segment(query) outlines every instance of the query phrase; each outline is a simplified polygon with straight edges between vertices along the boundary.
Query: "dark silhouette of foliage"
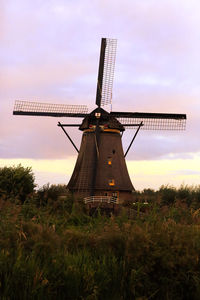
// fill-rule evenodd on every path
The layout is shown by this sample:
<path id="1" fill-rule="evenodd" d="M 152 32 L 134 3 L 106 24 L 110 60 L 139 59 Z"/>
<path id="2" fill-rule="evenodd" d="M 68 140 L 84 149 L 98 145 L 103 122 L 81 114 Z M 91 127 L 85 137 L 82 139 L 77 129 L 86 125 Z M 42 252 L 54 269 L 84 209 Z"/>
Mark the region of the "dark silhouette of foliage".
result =
<path id="1" fill-rule="evenodd" d="M 67 190 L 66 185 L 57 184 L 59 185 L 51 184 L 53 185 L 51 185 L 48 183 L 44 185 L 37 191 L 37 203 L 40 205 L 47 205 L 48 203 L 53 201 L 53 202 L 57 201 L 59 197 L 67 194 Z"/>
<path id="2" fill-rule="evenodd" d="M 31 168 L 29 167 L 25 168 L 20 163 L 18 166 L 6 167 L 7 166 L 0 168 L 0 196 L 6 199 L 19 200 L 22 204 L 30 194 L 33 193 L 34 189 L 36 185 L 34 183 L 34 176 Z"/>
<path id="3" fill-rule="evenodd" d="M 0 200 L 0 298 L 5 299 L 123 299 L 200 299 L 200 230 L 200 186 L 193 187 L 183 186 L 176 188 L 172 186 L 163 186 L 157 191 L 146 189 L 140 192 L 135 192 L 135 202 L 130 201 L 129 206 L 122 207 L 121 212 L 118 216 L 107 217 L 99 212 L 96 217 L 87 215 L 83 201 L 74 202 L 73 197 L 67 193 L 66 185 L 45 185 L 30 198 L 27 191 L 23 193 L 25 201 L 21 198 L 25 176 L 18 176 L 22 173 L 29 174 L 34 179 L 31 169 L 19 166 L 11 168 L 2 168 L 0 174 L 1 189 Z M 127 214 L 128 210 L 135 213 Z M 33 180 L 32 192 L 35 185 Z"/>
<path id="4" fill-rule="evenodd" d="M 174 204 L 176 198 L 177 192 L 175 187 L 166 185 L 167 186 L 162 185 L 159 190 L 160 196 L 161 194 L 161 200 L 162 198 L 161 203 L 163 205 L 169 205 Z"/>
<path id="5" fill-rule="evenodd" d="M 29 201 L 19 205 L 7 201 L 5 207 L 1 206 L 0 215 L 0 294 L 2 299 L 114 299 L 200 299 L 200 275 L 199 271 L 200 235 L 198 228 L 200 224 L 200 215 L 199 211 L 171 205 L 163 211 L 162 207 L 153 208 L 146 214 L 138 215 L 131 219 L 124 215 L 108 217 L 98 215 L 96 218 L 87 216 L 79 209 L 73 208 L 71 214 L 66 211 L 61 214 L 52 210 L 50 205 L 38 207 Z"/>

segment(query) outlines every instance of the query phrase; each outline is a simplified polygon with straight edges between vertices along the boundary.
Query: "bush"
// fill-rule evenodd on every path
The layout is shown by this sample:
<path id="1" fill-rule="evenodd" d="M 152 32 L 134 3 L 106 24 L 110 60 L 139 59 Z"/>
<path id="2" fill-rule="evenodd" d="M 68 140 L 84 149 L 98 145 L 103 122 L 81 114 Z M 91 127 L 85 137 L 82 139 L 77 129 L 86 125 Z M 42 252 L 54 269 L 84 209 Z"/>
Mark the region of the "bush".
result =
<path id="1" fill-rule="evenodd" d="M 34 181 L 35 179 L 31 168 L 30 167 L 24 168 L 20 163 L 18 166 L 6 167 L 0 168 L 0 196 L 7 200 L 8 199 L 13 199 L 20 200 L 21 204 L 22 203 L 26 200 L 27 196 L 33 193 L 35 186 Z"/>
<path id="2" fill-rule="evenodd" d="M 176 198 L 177 192 L 175 187 L 166 185 L 167 186 L 162 185 L 159 190 L 159 194 L 161 195 L 161 204 L 164 205 L 168 205 L 166 206 L 174 204 Z"/>
<path id="3" fill-rule="evenodd" d="M 178 195 L 177 195 L 180 200 L 185 202 L 188 206 L 190 206 L 192 202 L 193 194 L 194 192 L 192 187 L 181 185 L 181 186 L 178 190 Z"/>
<path id="4" fill-rule="evenodd" d="M 67 190 L 66 185 L 57 184 L 59 185 L 51 184 L 53 185 L 51 185 L 48 183 L 44 185 L 37 191 L 37 204 L 41 206 L 47 205 L 50 202 L 54 202 L 58 200 L 60 196 L 66 196 L 67 194 Z"/>

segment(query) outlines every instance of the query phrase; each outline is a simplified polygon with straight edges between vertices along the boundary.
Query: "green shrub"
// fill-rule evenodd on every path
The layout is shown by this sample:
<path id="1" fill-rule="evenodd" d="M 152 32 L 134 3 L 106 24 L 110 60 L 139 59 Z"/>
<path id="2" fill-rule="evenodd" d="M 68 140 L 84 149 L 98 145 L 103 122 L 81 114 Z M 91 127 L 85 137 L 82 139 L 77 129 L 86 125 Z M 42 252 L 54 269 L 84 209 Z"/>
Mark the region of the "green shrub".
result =
<path id="1" fill-rule="evenodd" d="M 188 206 L 190 206 L 192 202 L 193 194 L 194 191 L 192 187 L 188 187 L 187 185 L 181 185 L 177 192 L 177 196 L 180 200 L 185 202 Z"/>
<path id="2" fill-rule="evenodd" d="M 174 204 L 177 193 L 176 188 L 172 186 L 166 185 L 167 186 L 162 185 L 159 190 L 159 194 L 161 195 L 161 204 L 164 205 L 169 205 Z"/>
<path id="3" fill-rule="evenodd" d="M 36 201 L 38 205 L 43 206 L 41 205 L 46 205 L 50 202 L 54 202 L 57 201 L 60 196 L 67 195 L 67 192 L 66 185 L 57 184 L 59 185 L 51 184 L 53 185 L 51 185 L 48 183 L 44 185 L 36 192 L 37 198 L 36 196 L 37 200 Z"/>
<path id="4" fill-rule="evenodd" d="M 13 200 L 13 201 L 18 200 L 22 203 L 26 200 L 27 196 L 28 196 L 33 193 L 35 187 L 34 180 L 35 179 L 31 168 L 29 167 L 25 168 L 20 163 L 18 166 L 6 167 L 0 168 L 0 196 L 4 198 L 4 199 L 8 199 Z"/>
<path id="5" fill-rule="evenodd" d="M 195 209 L 196 209 L 200 208 L 200 184 L 199 186 L 195 186 L 193 190 L 193 196 L 191 206 Z"/>

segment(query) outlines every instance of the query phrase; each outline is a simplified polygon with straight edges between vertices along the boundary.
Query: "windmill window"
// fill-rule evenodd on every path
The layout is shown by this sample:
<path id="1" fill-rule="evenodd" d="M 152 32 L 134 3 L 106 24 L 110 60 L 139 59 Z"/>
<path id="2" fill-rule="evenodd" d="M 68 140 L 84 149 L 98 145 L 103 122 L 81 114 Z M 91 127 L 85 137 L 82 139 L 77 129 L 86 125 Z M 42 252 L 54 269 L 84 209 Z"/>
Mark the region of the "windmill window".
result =
<path id="1" fill-rule="evenodd" d="M 112 158 L 110 157 L 109 156 L 107 161 L 108 165 L 112 165 Z"/>
<path id="2" fill-rule="evenodd" d="M 100 118 L 101 114 L 102 113 L 95 113 L 96 118 Z"/>
<path id="3" fill-rule="evenodd" d="M 109 182 L 109 186 L 114 186 L 115 184 L 115 180 L 113 179 L 109 179 L 108 184 Z"/>

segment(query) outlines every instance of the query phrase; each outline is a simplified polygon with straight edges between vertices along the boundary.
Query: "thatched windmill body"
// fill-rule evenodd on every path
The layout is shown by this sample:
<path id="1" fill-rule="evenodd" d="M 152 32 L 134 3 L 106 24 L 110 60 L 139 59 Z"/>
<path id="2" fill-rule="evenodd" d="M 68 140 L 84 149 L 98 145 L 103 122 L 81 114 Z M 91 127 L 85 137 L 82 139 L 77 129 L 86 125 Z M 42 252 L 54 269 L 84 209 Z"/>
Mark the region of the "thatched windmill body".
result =
<path id="1" fill-rule="evenodd" d="M 97 108 L 88 114 L 86 105 L 63 105 L 20 101 L 16 101 L 13 114 L 18 115 L 43 116 L 62 117 L 83 118 L 82 124 L 58 124 L 68 137 L 78 153 L 78 155 L 74 170 L 68 185 L 68 189 L 77 197 L 84 196 L 88 201 L 98 199 L 109 201 L 115 201 L 116 199 L 123 201 L 130 198 L 134 188 L 131 182 L 127 169 L 125 158 L 139 130 L 140 129 L 153 130 L 181 130 L 185 128 L 186 114 L 180 114 L 125 112 L 108 112 L 101 107 L 111 103 L 115 60 L 116 52 L 116 40 L 110 39 L 102 38 L 101 45 L 96 98 L 96 102 Z M 77 148 L 65 129 L 65 127 L 77 126 L 83 133 L 80 149 Z M 137 129 L 125 154 L 122 145 L 122 134 L 126 128 L 131 129 Z"/>

